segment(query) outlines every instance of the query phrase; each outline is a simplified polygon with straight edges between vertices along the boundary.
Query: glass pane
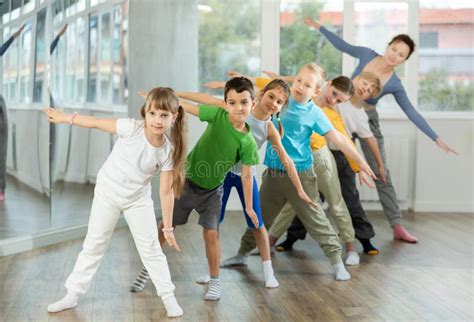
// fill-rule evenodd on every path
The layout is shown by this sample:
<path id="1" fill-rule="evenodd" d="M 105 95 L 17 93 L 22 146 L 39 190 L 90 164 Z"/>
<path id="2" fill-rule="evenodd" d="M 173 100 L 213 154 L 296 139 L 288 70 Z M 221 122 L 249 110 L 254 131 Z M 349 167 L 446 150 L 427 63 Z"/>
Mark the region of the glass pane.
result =
<path id="1" fill-rule="evenodd" d="M 97 14 L 90 14 L 89 31 L 89 57 L 88 80 L 88 102 L 96 102 L 96 93 L 98 66 L 98 18 Z"/>
<path id="2" fill-rule="evenodd" d="M 63 1 L 61 0 L 55 0 L 53 4 L 53 21 L 56 26 L 62 19 L 63 9 L 63 5 L 62 7 Z"/>
<path id="3" fill-rule="evenodd" d="M 9 77 L 10 59 L 10 55 L 9 53 L 12 49 L 12 44 L 9 49 L 9 50 L 6 51 L 2 57 L 3 71 L 2 93 L 4 97 L 5 100 L 10 100 L 9 93 L 9 81 L 10 81 Z M 10 36 L 10 29 L 7 27 L 3 29 L 3 39 L 4 39 L 8 40 Z"/>
<path id="4" fill-rule="evenodd" d="M 20 15 L 21 6 L 22 2 L 22 0 L 10 0 L 12 1 L 11 14 L 11 20 L 17 19 Z"/>
<path id="5" fill-rule="evenodd" d="M 474 4 L 470 1 L 441 2 L 437 1 L 420 0 L 419 36 L 420 40 L 418 50 L 418 107 L 423 110 L 446 111 L 474 111 L 474 66 L 473 62 L 474 56 L 474 26 L 472 18 Z"/>
<path id="6" fill-rule="evenodd" d="M 21 47 L 20 52 L 20 101 L 27 103 L 31 102 L 30 83 L 31 78 L 32 74 L 31 62 L 32 52 L 32 36 L 31 21 L 28 21 L 25 28 L 22 33 L 20 37 L 20 43 Z"/>
<path id="7" fill-rule="evenodd" d="M 75 22 L 71 22 L 68 26 L 66 37 L 67 42 L 66 43 L 67 47 L 66 52 L 66 74 L 64 94 L 64 99 L 69 102 L 76 102 L 76 95 L 75 91 L 76 85 L 76 57 L 75 57 L 77 45 L 76 43 L 77 39 L 76 30 L 76 26 Z"/>
<path id="8" fill-rule="evenodd" d="M 86 39 L 86 26 L 85 19 L 80 16 L 77 20 L 77 34 L 76 55 L 76 62 L 75 66 L 76 80 L 76 102 L 81 103 L 85 101 L 85 83 L 86 79 L 85 68 Z"/>
<path id="9" fill-rule="evenodd" d="M 104 13 L 101 17 L 101 27 L 100 50 L 99 72 L 100 88 L 100 102 L 110 103 L 111 99 L 109 99 L 111 96 L 111 77 L 112 79 L 111 70 L 112 59 L 111 48 L 111 28 L 110 13 Z"/>
<path id="10" fill-rule="evenodd" d="M 331 46 L 320 33 L 310 29 L 304 23 L 304 18 L 308 16 L 320 21 L 333 32 L 342 35 L 342 15 L 343 1 L 304 1 L 282 0 L 280 7 L 280 73 L 283 75 L 296 75 L 300 67 L 309 62 L 315 62 L 325 68 L 329 78 L 340 75 L 342 71 L 342 54 Z"/>
<path id="11" fill-rule="evenodd" d="M 37 18 L 35 54 L 36 55 L 35 60 L 36 61 L 35 68 L 34 86 L 33 97 L 34 102 L 41 102 L 42 98 L 44 79 L 47 61 L 46 57 L 47 53 L 47 47 L 45 43 L 46 15 L 46 8 L 38 12 Z"/>
<path id="12" fill-rule="evenodd" d="M 23 14 L 27 13 L 33 10 L 35 5 L 35 1 L 37 0 L 24 0 L 23 10 Z"/>
<path id="13" fill-rule="evenodd" d="M 10 2 L 8 1 L 4 1 L 0 3 L 0 12 L 1 22 L 4 24 L 10 21 Z M 5 40 L 9 38 L 2 38 Z"/>
<path id="14" fill-rule="evenodd" d="M 400 2 L 389 3 L 379 2 L 357 2 L 355 5 L 355 16 L 354 43 L 360 46 L 368 47 L 374 50 L 380 54 L 384 53 L 389 41 L 396 35 L 402 33 L 407 33 L 408 11 L 408 4 Z M 394 110 L 400 109 L 393 96 L 394 95 L 385 95 L 377 104 L 377 109 Z M 406 64 L 401 64 L 395 71 L 405 87 L 405 68 Z"/>
<path id="15" fill-rule="evenodd" d="M 85 8 L 85 0 L 78 0 L 77 3 L 77 11 L 78 13 L 84 10 Z"/>
<path id="16" fill-rule="evenodd" d="M 113 104 L 121 104 L 125 103 L 126 91 L 125 83 L 126 79 L 127 64 L 126 57 L 127 17 L 122 12 L 127 12 L 126 5 L 119 5 L 114 7 L 113 16 L 114 14 L 113 30 L 113 76 L 112 80 L 113 92 Z"/>
<path id="17" fill-rule="evenodd" d="M 199 33 L 199 78 L 201 85 L 212 80 L 221 80 L 226 78 L 226 72 L 232 69 L 239 71 L 245 74 L 255 75 L 260 74 L 260 21 L 261 9 L 259 0 L 254 0 L 231 2 L 227 2 L 216 0 L 204 0 L 199 2 L 198 11 Z"/>

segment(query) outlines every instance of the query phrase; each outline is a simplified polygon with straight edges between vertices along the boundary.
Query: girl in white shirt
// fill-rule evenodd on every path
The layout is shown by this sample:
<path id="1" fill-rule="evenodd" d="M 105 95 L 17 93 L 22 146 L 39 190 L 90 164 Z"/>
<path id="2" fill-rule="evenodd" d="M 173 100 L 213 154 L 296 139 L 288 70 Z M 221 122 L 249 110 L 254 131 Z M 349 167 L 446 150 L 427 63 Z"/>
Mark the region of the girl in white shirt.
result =
<path id="1" fill-rule="evenodd" d="M 184 112 L 174 91 L 169 88 L 155 88 L 149 93 L 141 110 L 143 120 L 125 119 L 99 119 L 93 116 L 73 114 L 69 116 L 62 111 L 48 107 L 44 109 L 49 121 L 56 124 L 66 123 L 86 128 L 93 128 L 119 135 L 111 153 L 99 171 L 97 178 L 88 229 L 82 250 L 79 254 L 73 270 L 65 284 L 68 292 L 64 298 L 48 306 L 48 312 L 57 312 L 76 307 L 79 296 L 87 292 L 107 247 L 120 214 L 122 211 L 128 224 L 142 261 L 150 274 L 158 294 L 161 298 L 166 309 L 168 317 L 182 316 L 183 312 L 174 295 L 175 287 L 171 280 L 168 264 L 159 242 L 153 202 L 151 195 L 151 178 L 160 173 L 160 197 L 164 226 L 163 231 L 167 244 L 179 251 L 173 232 L 172 221 L 174 198 L 182 193 L 184 182 L 185 135 L 184 130 Z M 170 139 L 165 132 L 171 127 Z"/>

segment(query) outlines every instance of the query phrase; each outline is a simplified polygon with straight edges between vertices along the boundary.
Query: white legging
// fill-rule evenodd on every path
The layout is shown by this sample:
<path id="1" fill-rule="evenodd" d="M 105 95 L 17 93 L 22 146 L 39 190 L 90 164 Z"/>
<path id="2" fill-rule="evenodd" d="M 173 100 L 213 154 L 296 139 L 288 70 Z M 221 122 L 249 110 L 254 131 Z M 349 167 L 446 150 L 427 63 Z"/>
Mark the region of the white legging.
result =
<path id="1" fill-rule="evenodd" d="M 130 229 L 142 262 L 148 271 L 157 291 L 158 296 L 164 298 L 173 294 L 175 287 L 171 280 L 167 259 L 163 253 L 158 240 L 157 225 L 154 211 L 153 202 L 150 196 L 142 196 L 132 201 L 120 200 L 112 194 L 108 195 L 107 190 L 97 184 L 95 190 L 87 233 L 82 250 L 79 254 L 73 270 L 65 284 L 67 289 L 82 295 L 87 292 L 105 252 L 121 212 L 123 212 Z"/>

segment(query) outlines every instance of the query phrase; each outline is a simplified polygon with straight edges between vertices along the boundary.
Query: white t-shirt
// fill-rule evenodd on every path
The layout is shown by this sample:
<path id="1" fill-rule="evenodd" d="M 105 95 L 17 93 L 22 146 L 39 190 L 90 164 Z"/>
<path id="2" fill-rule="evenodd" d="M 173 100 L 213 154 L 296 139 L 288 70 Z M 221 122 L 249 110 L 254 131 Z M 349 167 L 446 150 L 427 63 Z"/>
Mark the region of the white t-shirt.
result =
<path id="1" fill-rule="evenodd" d="M 151 178 L 156 175 L 161 171 L 170 171 L 173 169 L 172 158 L 172 146 L 170 141 L 166 135 L 164 144 L 160 147 L 154 147 L 147 139 L 144 132 L 144 121 L 131 119 L 117 119 L 116 132 L 119 137 L 106 161 L 98 172 L 97 183 L 104 186 L 119 197 L 130 199 L 140 196 L 146 193 L 151 194 Z"/>
<path id="2" fill-rule="evenodd" d="M 361 138 L 368 138 L 374 136 L 370 129 L 368 116 L 363 108 L 354 107 L 350 101 L 349 101 L 338 104 L 337 109 L 342 118 L 346 128 L 350 137 L 355 133 Z"/>
<path id="3" fill-rule="evenodd" d="M 374 136 L 370 129 L 369 119 L 366 113 L 363 108 L 357 108 L 349 101 L 342 103 L 338 104 L 336 110 L 340 114 L 342 119 L 348 135 L 352 138 L 354 133 L 361 139 L 368 138 Z M 330 149 L 335 150 L 339 150 L 334 144 L 330 143 L 329 145 Z"/>

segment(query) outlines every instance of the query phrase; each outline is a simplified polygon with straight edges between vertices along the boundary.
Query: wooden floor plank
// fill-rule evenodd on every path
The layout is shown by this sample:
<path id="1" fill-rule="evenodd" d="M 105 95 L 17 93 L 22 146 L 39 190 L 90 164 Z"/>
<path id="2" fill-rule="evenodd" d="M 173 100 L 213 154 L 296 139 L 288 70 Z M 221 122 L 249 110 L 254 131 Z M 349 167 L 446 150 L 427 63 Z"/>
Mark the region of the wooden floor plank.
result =
<path id="1" fill-rule="evenodd" d="M 472 308 L 474 303 L 473 270 L 472 214 L 408 214 L 405 218 L 406 227 L 421 240 L 415 245 L 393 241 L 390 228 L 385 218 L 378 213 L 369 213 L 378 234 L 374 240 L 381 253 L 377 256 L 361 255 L 361 265 L 347 268 L 353 277 L 350 281 L 338 282 L 334 280 L 331 266 L 318 245 L 309 238 L 296 244 L 292 252 L 274 254 L 272 258 L 275 274 L 281 285 L 276 289 L 265 289 L 261 259 L 257 256 L 250 256 L 247 268 L 221 269 L 222 299 L 217 302 L 203 301 L 206 286 L 196 284 L 194 279 L 208 271 L 201 228 L 196 225 L 197 217 L 193 215 L 188 225 L 176 229 L 177 240 L 182 249 L 181 254 L 165 246 L 164 252 L 167 256 L 178 300 L 186 313 L 175 321 L 415 321 L 438 320 L 474 320 Z M 139 272 L 141 265 L 133 240 L 127 228 L 121 228 L 115 232 L 108 250 L 88 293 L 82 297 L 76 309 L 54 314 L 46 313 L 46 305 L 65 295 L 64 283 L 72 270 L 83 240 L 67 242 L 0 259 L 0 321 L 160 321 L 166 319 L 166 313 L 153 285 L 149 282 L 143 293 L 129 293 L 129 286 Z M 234 255 L 245 226 L 239 213 L 229 215 L 220 230 L 223 258 Z"/>

